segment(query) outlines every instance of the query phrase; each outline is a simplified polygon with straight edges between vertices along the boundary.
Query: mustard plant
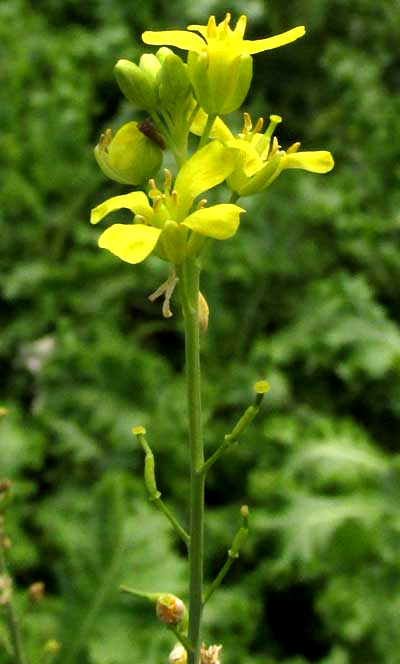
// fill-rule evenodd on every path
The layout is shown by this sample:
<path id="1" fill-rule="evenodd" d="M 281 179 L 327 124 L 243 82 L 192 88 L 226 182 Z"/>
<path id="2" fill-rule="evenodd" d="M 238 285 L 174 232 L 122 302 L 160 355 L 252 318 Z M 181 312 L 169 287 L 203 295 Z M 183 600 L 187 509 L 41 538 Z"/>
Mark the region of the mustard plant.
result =
<path id="1" fill-rule="evenodd" d="M 132 430 L 143 450 L 145 459 L 144 479 L 150 500 L 161 510 L 187 548 L 189 563 L 189 583 L 187 607 L 180 598 L 165 592 L 149 593 L 122 587 L 126 591 L 154 603 L 158 619 L 174 633 L 178 642 L 169 655 L 169 662 L 177 664 L 219 664 L 222 645 L 207 645 L 202 642 L 202 614 L 204 608 L 236 559 L 248 532 L 249 507 L 241 506 L 241 524 L 229 548 L 226 561 L 214 580 L 205 588 L 203 579 L 204 527 L 204 493 L 207 471 L 229 450 L 256 415 L 269 386 L 266 380 L 258 380 L 254 386 L 254 401 L 208 459 L 204 457 L 201 400 L 200 337 L 206 333 L 209 313 L 206 299 L 200 291 L 202 255 L 208 242 L 228 240 L 236 234 L 246 210 L 246 203 L 238 204 L 239 198 L 252 196 L 264 191 L 287 169 L 301 169 L 315 173 L 328 173 L 333 167 L 332 155 L 326 151 L 301 151 L 299 141 L 283 150 L 274 131 L 283 118 L 272 113 L 267 124 L 261 117 L 254 124 L 246 111 L 240 133 L 230 128 L 224 116 L 240 109 L 252 82 L 254 54 L 290 44 L 306 33 L 302 25 L 276 36 L 255 40 L 245 40 L 246 16 L 240 16 L 234 28 L 230 26 L 230 13 L 219 24 L 212 15 L 206 25 L 189 25 L 187 30 L 147 31 L 141 35 L 145 44 L 160 47 L 156 52 L 143 54 L 138 64 L 122 59 L 115 66 L 115 76 L 122 92 L 136 110 L 145 110 L 149 117 L 142 121 L 133 119 L 118 130 L 114 137 L 108 129 L 94 150 L 98 164 L 106 176 L 119 183 L 144 188 L 112 197 L 91 210 L 91 223 L 96 224 L 112 213 L 125 208 L 133 213 L 131 223 L 113 223 L 101 233 L 97 244 L 129 264 L 138 264 L 153 254 L 167 263 L 166 281 L 155 290 L 150 299 L 163 298 L 162 314 L 167 318 L 172 315 L 170 302 L 176 287 L 179 292 L 184 324 L 185 364 L 188 422 L 188 453 L 190 461 L 189 529 L 183 526 L 162 499 L 157 485 L 153 452 L 147 440 L 145 428 L 138 422 Z M 205 193 L 219 188 L 218 204 L 208 205 Z M 166 154 L 174 160 L 174 167 L 158 175 Z M 168 47 L 188 52 L 186 61 Z"/>

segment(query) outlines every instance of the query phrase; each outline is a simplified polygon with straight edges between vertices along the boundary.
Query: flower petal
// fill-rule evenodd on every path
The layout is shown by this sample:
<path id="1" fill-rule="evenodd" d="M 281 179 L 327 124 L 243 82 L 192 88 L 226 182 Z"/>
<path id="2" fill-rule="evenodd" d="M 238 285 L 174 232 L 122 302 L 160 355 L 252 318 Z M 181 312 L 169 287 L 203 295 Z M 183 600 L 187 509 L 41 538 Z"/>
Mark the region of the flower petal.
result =
<path id="1" fill-rule="evenodd" d="M 108 250 L 126 262 L 133 264 L 139 263 L 149 256 L 155 247 L 162 230 L 153 227 L 140 224 L 127 225 L 123 224 L 114 224 L 101 234 L 98 241 L 99 246 Z"/>
<path id="2" fill-rule="evenodd" d="M 105 201 L 92 210 L 90 220 L 92 224 L 96 224 L 108 214 L 114 211 L 122 208 L 126 208 L 130 210 L 134 213 L 143 215 L 147 219 L 151 218 L 154 214 L 147 197 L 144 192 L 139 191 L 113 197 Z"/>
<path id="3" fill-rule="evenodd" d="M 243 139 L 232 139 L 226 143 L 227 147 L 233 148 L 235 150 L 239 150 L 244 156 L 242 163 L 244 173 L 247 177 L 251 177 L 263 167 L 264 162 L 257 151 L 250 142 Z"/>
<path id="4" fill-rule="evenodd" d="M 238 228 L 240 220 L 240 214 L 246 210 L 234 204 L 219 204 L 206 208 L 202 208 L 196 211 L 187 217 L 182 224 L 202 235 L 216 239 L 222 240 L 227 239 L 235 234 Z"/>
<path id="5" fill-rule="evenodd" d="M 217 139 L 222 142 L 232 139 L 233 135 L 227 126 L 219 116 L 214 121 L 208 137 Z M 200 136 L 203 134 L 206 124 L 208 116 L 202 108 L 199 108 L 191 125 L 191 132 L 196 135 Z"/>
<path id="6" fill-rule="evenodd" d="M 297 152 L 285 155 L 282 159 L 280 165 L 280 169 L 301 169 L 316 173 L 326 173 L 333 169 L 334 165 L 334 161 L 330 152 L 326 151 L 308 151 L 303 152 Z"/>
<path id="7" fill-rule="evenodd" d="M 290 30 L 275 36 L 268 38 L 257 40 L 243 40 L 240 46 L 243 53 L 253 54 L 283 46 L 296 40 L 305 34 L 305 26 L 299 26 Z"/>
<path id="8" fill-rule="evenodd" d="M 145 31 L 142 35 L 142 39 L 145 44 L 164 46 L 162 45 L 174 46 L 181 49 L 200 53 L 207 46 L 204 40 L 200 36 L 184 30 L 173 30 L 169 31 Z"/>
<path id="9" fill-rule="evenodd" d="M 189 211 L 195 197 L 202 193 L 223 182 L 233 170 L 234 166 L 234 157 L 230 150 L 217 141 L 211 141 L 198 151 L 185 162 L 178 175 L 175 182 L 175 188 L 178 193 L 178 198 L 179 214 L 185 216 Z"/>

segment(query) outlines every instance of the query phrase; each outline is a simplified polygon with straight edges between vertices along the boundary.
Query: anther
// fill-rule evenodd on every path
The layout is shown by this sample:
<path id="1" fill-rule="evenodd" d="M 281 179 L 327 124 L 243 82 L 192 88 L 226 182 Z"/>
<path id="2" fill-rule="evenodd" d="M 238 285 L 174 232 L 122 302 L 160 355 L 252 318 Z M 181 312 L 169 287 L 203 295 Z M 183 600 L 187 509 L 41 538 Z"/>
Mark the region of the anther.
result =
<path id="1" fill-rule="evenodd" d="M 164 177 L 165 175 L 164 184 L 164 191 L 165 193 L 169 193 L 172 180 L 172 175 L 170 170 L 166 168 L 164 170 Z"/>
<path id="2" fill-rule="evenodd" d="M 206 198 L 202 198 L 197 204 L 196 209 L 199 210 L 205 207 L 207 203 L 208 202 Z"/>
<path id="3" fill-rule="evenodd" d="M 301 145 L 301 143 L 297 141 L 298 142 L 293 143 L 286 151 L 287 154 L 289 154 L 297 152 Z"/>
<path id="4" fill-rule="evenodd" d="M 207 37 L 210 38 L 216 38 L 217 36 L 217 28 L 215 16 L 210 16 L 208 21 L 207 28 Z"/>

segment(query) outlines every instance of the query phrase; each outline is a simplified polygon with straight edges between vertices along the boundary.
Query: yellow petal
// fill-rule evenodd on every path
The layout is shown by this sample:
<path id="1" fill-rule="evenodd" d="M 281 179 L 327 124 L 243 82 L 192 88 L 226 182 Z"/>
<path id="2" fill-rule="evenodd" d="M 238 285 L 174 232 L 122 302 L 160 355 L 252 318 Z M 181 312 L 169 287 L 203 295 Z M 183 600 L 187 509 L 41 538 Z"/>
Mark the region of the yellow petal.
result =
<path id="1" fill-rule="evenodd" d="M 187 26 L 187 30 L 199 32 L 204 38 L 205 40 L 207 37 L 207 26 L 195 24 L 190 24 L 192 25 Z"/>
<path id="2" fill-rule="evenodd" d="M 183 224 L 199 234 L 216 239 L 222 240 L 227 239 L 235 234 L 238 228 L 240 220 L 240 214 L 246 210 L 234 204 L 220 204 L 207 208 L 203 208 L 194 212 L 184 220 Z"/>
<path id="3" fill-rule="evenodd" d="M 175 188 L 179 195 L 178 199 L 179 213 L 186 215 L 189 210 L 196 196 L 223 182 L 233 170 L 234 164 L 234 157 L 230 150 L 217 141 L 213 141 L 207 144 L 186 161 L 179 173 L 175 182 Z"/>
<path id="4" fill-rule="evenodd" d="M 145 193 L 140 191 L 123 195 L 112 197 L 99 205 L 91 211 L 91 216 L 90 220 L 92 224 L 96 224 L 108 214 L 116 210 L 123 208 L 127 208 L 136 214 L 140 214 L 147 219 L 151 219 L 154 214 L 147 197 Z"/>
<path id="5" fill-rule="evenodd" d="M 217 117 L 214 122 L 210 131 L 209 136 L 212 139 L 216 139 L 222 142 L 233 139 L 233 135 L 227 126 L 220 117 Z M 196 135 L 200 136 L 203 134 L 206 124 L 208 116 L 202 108 L 199 108 L 193 121 L 191 127 L 191 132 Z"/>
<path id="6" fill-rule="evenodd" d="M 263 167 L 265 162 L 261 158 L 257 151 L 250 142 L 242 139 L 234 139 L 226 143 L 227 146 L 243 153 L 245 157 L 242 164 L 244 173 L 247 177 L 251 177 Z"/>
<path id="7" fill-rule="evenodd" d="M 334 165 L 334 161 L 330 152 L 326 151 L 310 151 L 308 152 L 297 152 L 285 155 L 282 159 L 280 165 L 281 170 L 286 169 L 301 169 L 316 173 L 326 173 L 333 169 Z"/>
<path id="8" fill-rule="evenodd" d="M 199 36 L 183 30 L 173 30 L 169 31 L 145 31 L 142 35 L 142 39 L 145 44 L 164 46 L 162 45 L 174 46 L 181 49 L 200 53 L 206 46 L 205 41 Z"/>
<path id="9" fill-rule="evenodd" d="M 269 38 L 258 40 L 244 40 L 241 44 L 241 51 L 244 53 L 253 54 L 283 46 L 296 40 L 305 34 L 305 30 L 304 26 L 299 26 L 290 30 L 275 36 Z"/>
<path id="10" fill-rule="evenodd" d="M 98 241 L 99 246 L 108 250 L 126 262 L 133 264 L 139 263 L 149 256 L 155 247 L 162 230 L 141 224 L 126 225 L 122 224 L 114 224 L 101 234 Z"/>

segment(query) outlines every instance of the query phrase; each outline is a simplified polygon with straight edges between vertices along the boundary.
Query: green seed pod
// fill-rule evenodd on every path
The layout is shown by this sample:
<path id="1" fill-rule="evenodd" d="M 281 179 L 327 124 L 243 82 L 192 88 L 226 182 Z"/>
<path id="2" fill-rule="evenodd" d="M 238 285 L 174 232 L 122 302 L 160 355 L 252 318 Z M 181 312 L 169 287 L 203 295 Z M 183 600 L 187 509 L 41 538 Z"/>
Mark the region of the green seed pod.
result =
<path id="1" fill-rule="evenodd" d="M 123 59 L 119 60 L 115 66 L 114 71 L 117 82 L 124 96 L 138 108 L 144 110 L 152 110 L 157 108 L 158 102 L 157 88 L 155 78 L 157 67 L 154 61 L 159 62 L 154 55 L 154 60 L 142 56 L 139 67 L 133 62 Z"/>
<path id="2" fill-rule="evenodd" d="M 97 162 L 105 175 L 115 181 L 125 184 L 138 185 L 148 181 L 152 177 L 157 174 L 162 162 L 162 150 L 157 144 L 140 131 L 136 122 L 129 122 L 122 126 L 113 138 L 110 130 L 101 136 L 100 140 L 94 151 Z"/>
<path id="3" fill-rule="evenodd" d="M 193 87 L 196 98 L 202 108 L 209 114 L 215 114 L 222 115 L 233 112 L 239 108 L 245 99 L 251 83 L 253 67 L 252 57 L 247 54 L 236 54 L 233 58 L 229 53 L 225 54 L 220 51 L 209 49 L 200 53 L 190 52 L 188 56 L 188 71 Z"/>

